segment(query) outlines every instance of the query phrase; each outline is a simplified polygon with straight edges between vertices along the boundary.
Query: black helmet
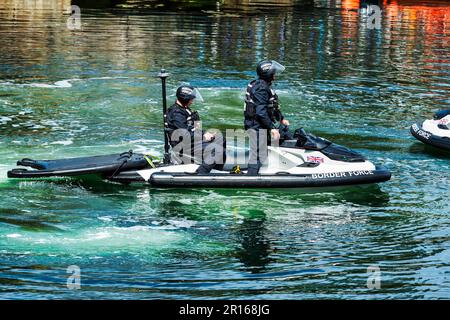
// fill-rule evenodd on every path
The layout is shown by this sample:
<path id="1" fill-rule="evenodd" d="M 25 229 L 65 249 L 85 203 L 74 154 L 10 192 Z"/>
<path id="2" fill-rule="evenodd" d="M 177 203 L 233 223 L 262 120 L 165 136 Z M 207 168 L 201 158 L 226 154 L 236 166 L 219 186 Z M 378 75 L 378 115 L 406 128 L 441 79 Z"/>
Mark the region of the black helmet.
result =
<path id="1" fill-rule="evenodd" d="M 176 96 L 179 101 L 184 104 L 188 103 L 191 100 L 196 98 L 195 90 L 194 87 L 193 87 L 189 85 L 183 85 L 178 88 L 176 92 Z"/>
<path id="2" fill-rule="evenodd" d="M 273 60 L 264 60 L 260 62 L 259 62 L 256 70 L 259 77 L 259 78 L 269 82 L 273 80 L 274 75 L 278 72 L 280 73 L 284 71 L 285 67 L 279 63 Z"/>

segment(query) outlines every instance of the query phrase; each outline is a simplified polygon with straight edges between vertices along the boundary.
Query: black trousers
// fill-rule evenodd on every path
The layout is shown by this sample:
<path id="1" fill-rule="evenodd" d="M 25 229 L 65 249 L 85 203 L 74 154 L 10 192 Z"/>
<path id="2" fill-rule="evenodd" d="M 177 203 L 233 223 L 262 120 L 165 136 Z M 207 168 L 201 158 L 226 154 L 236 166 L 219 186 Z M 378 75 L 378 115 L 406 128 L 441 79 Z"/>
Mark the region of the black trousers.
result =
<path id="1" fill-rule="evenodd" d="M 271 134 L 270 130 L 266 130 L 266 135 L 262 134 L 262 130 L 254 129 L 256 133 L 256 141 L 252 142 L 252 138 L 250 136 L 250 157 L 249 161 L 247 175 L 257 175 L 263 163 L 266 161 L 268 154 L 267 146 L 271 144 Z M 289 131 L 289 127 L 284 125 L 280 124 L 279 128 L 280 138 L 280 143 L 285 140 L 290 140 L 294 139 L 293 134 Z"/>
<path id="2" fill-rule="evenodd" d="M 202 174 L 209 173 L 212 169 L 219 170 L 223 170 L 224 165 L 226 161 L 226 139 L 221 135 L 215 137 L 213 141 L 207 142 L 203 141 L 194 145 L 194 159 L 198 162 L 202 162 L 197 170 L 197 173 Z M 199 155 L 201 155 L 201 159 L 199 159 Z"/>
<path id="3" fill-rule="evenodd" d="M 257 175 L 263 163 L 267 158 L 267 146 L 270 142 L 270 130 L 262 129 L 253 129 L 253 131 L 248 131 L 250 140 L 250 156 L 249 160 L 248 165 L 247 175 Z"/>
<path id="4" fill-rule="evenodd" d="M 177 141 L 171 140 L 170 142 L 172 149 L 171 162 L 179 164 L 185 164 L 194 163 L 201 164 L 196 172 L 204 174 L 208 173 L 213 169 L 222 170 L 226 160 L 226 140 L 222 135 L 218 135 L 211 141 L 207 142 L 203 141 L 203 133 L 195 139 L 187 131 L 186 134 Z"/>

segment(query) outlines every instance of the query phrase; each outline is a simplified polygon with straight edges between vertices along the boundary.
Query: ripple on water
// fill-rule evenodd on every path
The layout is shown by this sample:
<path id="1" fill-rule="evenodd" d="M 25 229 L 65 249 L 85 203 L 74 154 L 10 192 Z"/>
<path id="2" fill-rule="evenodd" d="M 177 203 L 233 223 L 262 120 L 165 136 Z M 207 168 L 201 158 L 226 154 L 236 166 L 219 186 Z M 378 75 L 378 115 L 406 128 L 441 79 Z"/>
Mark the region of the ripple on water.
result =
<path id="1" fill-rule="evenodd" d="M 244 298 L 292 299 L 313 298 L 448 298 L 448 223 L 449 157 L 437 151 L 431 153 L 409 135 L 408 126 L 449 105 L 448 86 L 449 67 L 445 28 L 447 7 L 403 6 L 401 2 L 383 9 L 383 30 L 368 30 L 360 14 L 350 10 L 305 9 L 230 16 L 222 13 L 202 15 L 159 14 L 118 14 L 96 10 L 83 15 L 83 37 L 59 27 L 62 18 L 41 10 L 35 14 L 0 8 L 1 45 L 0 121 L 0 284 L 3 298 Z M 162 64 L 172 73 L 168 81 L 168 102 L 172 103 L 177 85 L 185 80 L 201 88 L 206 103 L 194 105 L 202 115 L 205 128 L 242 128 L 243 89 L 254 76 L 254 64 L 265 55 L 287 65 L 276 84 L 283 110 L 292 123 L 361 152 L 370 159 L 387 166 L 393 173 L 392 180 L 374 188 L 316 193 L 289 193 L 266 190 L 158 190 L 71 179 L 50 179 L 39 182 L 6 181 L 6 172 L 19 157 L 58 158 L 121 152 L 130 149 L 162 155 L 160 80 L 153 77 Z M 75 264 L 82 268 L 84 291 L 66 291 L 67 266 Z M 383 286 L 377 291 L 367 289 L 367 266 L 380 266 Z"/>

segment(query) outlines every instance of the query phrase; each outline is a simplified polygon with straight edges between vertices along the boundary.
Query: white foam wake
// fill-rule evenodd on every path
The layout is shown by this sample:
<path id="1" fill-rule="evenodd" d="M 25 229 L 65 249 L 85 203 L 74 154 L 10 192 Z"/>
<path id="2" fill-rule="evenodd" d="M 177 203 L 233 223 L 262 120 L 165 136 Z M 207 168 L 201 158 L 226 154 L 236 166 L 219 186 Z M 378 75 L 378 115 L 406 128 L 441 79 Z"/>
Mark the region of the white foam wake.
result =
<path id="1" fill-rule="evenodd" d="M 0 164 L 0 183 L 6 182 L 8 180 L 7 176 L 7 172 L 10 170 L 14 168 L 14 167 L 9 166 Z"/>
<path id="2" fill-rule="evenodd" d="M 103 253 L 110 253 L 140 251 L 147 251 L 153 249 L 158 249 L 186 242 L 185 234 L 169 230 L 161 230 L 147 226 L 133 226 L 131 227 L 93 227 L 76 231 L 72 233 L 52 233 L 23 231 L 19 232 L 14 231 L 6 234 L 0 237 L 0 246 L 10 247 L 20 251 L 28 248 L 33 247 L 34 252 L 39 251 L 58 253 L 86 254 Z"/>

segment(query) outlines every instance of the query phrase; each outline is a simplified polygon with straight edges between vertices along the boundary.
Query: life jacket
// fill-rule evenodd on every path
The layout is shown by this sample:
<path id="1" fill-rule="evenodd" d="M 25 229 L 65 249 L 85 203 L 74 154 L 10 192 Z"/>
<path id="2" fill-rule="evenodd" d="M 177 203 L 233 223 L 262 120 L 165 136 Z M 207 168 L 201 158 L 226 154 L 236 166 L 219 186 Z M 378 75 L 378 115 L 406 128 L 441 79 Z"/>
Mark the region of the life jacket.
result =
<path id="1" fill-rule="evenodd" d="M 244 104 L 244 114 L 245 118 L 250 119 L 256 119 L 256 105 L 253 99 L 253 89 L 256 84 L 258 80 L 254 80 L 248 84 L 246 91 L 246 95 L 244 99 L 245 103 Z M 278 97 L 274 90 L 270 88 L 269 100 L 267 105 L 269 117 L 273 122 L 282 120 L 282 117 L 279 104 Z"/>
<path id="2" fill-rule="evenodd" d="M 173 112 L 175 108 L 179 108 L 183 113 L 187 113 L 186 121 L 187 121 L 188 130 L 192 132 L 196 130 L 194 125 L 196 121 L 200 121 L 200 119 L 199 115 L 197 111 L 194 111 L 188 108 L 185 108 L 177 104 L 173 104 L 168 110 L 166 114 L 164 114 L 164 121 L 165 133 L 168 135 L 169 141 L 172 134 L 174 130 L 180 129 L 172 125 L 172 121 L 173 121 L 172 117 L 174 112 Z"/>

